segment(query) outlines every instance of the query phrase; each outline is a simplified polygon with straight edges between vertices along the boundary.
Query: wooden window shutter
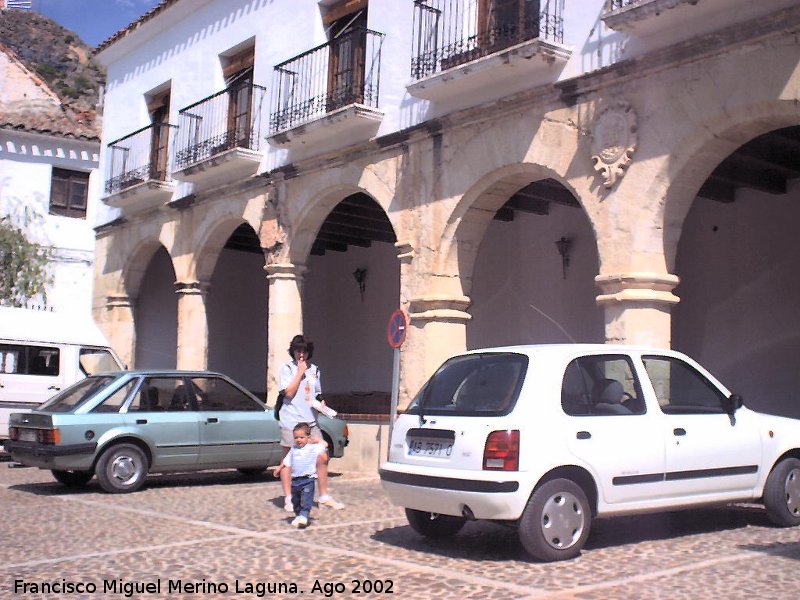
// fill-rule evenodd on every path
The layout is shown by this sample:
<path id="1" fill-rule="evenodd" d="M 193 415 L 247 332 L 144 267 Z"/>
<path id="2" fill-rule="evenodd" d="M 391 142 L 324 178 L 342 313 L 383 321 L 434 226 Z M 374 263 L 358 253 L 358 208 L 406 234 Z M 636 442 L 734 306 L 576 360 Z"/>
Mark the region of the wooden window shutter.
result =
<path id="1" fill-rule="evenodd" d="M 327 7 L 322 16 L 323 23 L 326 28 L 335 21 L 347 15 L 363 10 L 367 9 L 368 4 L 368 0 L 340 0 L 340 1 Z"/>

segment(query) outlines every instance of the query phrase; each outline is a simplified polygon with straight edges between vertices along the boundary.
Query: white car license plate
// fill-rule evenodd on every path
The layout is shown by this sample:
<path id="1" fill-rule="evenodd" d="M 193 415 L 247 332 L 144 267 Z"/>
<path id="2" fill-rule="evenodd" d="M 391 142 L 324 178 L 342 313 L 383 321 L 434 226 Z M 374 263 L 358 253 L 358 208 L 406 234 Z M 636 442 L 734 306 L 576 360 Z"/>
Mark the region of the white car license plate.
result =
<path id="1" fill-rule="evenodd" d="M 37 440 L 37 434 L 36 430 L 32 429 L 21 429 L 19 432 L 19 441 L 36 442 Z"/>
<path id="2" fill-rule="evenodd" d="M 413 456 L 448 457 L 452 454 L 453 441 L 431 438 L 420 438 L 416 437 L 408 439 L 408 455 Z"/>

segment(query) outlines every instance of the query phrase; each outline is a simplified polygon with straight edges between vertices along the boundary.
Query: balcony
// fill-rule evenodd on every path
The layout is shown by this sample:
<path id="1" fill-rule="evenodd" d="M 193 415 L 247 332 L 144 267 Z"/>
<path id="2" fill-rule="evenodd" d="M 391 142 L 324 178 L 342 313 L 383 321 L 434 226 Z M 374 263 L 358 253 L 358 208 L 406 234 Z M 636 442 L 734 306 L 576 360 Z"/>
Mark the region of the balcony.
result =
<path id="1" fill-rule="evenodd" d="M 195 190 L 209 187 L 212 182 L 216 186 L 246 178 L 257 173 L 262 157 L 259 144 L 264 132 L 262 128 L 262 117 L 266 88 L 252 83 L 248 78 L 187 107 L 179 111 L 173 179 L 195 183 Z"/>
<path id="2" fill-rule="evenodd" d="M 693 36 L 711 32 L 739 22 L 759 17 L 759 13 L 767 12 L 792 3 L 791 1 L 769 1 L 754 2 L 750 0 L 606 0 L 602 21 L 611 29 L 642 37 L 662 33 L 672 44 Z"/>
<path id="3" fill-rule="evenodd" d="M 412 82 L 406 86 L 412 96 L 435 101 L 463 97 L 466 93 L 478 102 L 482 94 L 503 95 L 536 85 L 555 81 L 571 53 L 563 44 L 563 29 L 562 2 L 558 0 L 414 0 L 414 33 L 411 68 Z"/>
<path id="4" fill-rule="evenodd" d="M 102 201 L 110 206 L 127 210 L 141 210 L 164 203 L 170 199 L 176 186 L 169 176 L 169 144 L 171 131 L 175 129 L 175 125 L 163 123 L 155 123 L 108 144 L 108 174 L 105 184 L 105 195 Z"/>
<path id="5" fill-rule="evenodd" d="M 376 134 L 383 115 L 378 109 L 379 100 L 381 51 L 384 34 L 362 28 L 356 28 L 339 37 L 274 67 L 273 90 L 274 105 L 271 113 L 269 143 L 274 146 L 295 149 L 304 146 L 335 145 L 340 147 L 368 139 Z"/>

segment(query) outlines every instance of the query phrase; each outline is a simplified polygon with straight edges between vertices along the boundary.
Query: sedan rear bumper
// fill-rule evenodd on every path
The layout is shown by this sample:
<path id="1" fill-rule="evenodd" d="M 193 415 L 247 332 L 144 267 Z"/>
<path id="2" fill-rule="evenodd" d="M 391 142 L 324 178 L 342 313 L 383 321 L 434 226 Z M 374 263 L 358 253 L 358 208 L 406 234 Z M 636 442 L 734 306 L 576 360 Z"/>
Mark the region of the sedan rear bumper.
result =
<path id="1" fill-rule="evenodd" d="M 47 445 L 34 442 L 28 442 L 5 440 L 3 443 L 6 451 L 13 460 L 28 466 L 33 466 L 48 469 L 63 469 L 67 470 L 79 468 L 76 462 L 76 458 L 62 460 L 62 457 L 83 457 L 79 459 L 82 468 L 87 457 L 90 461 L 97 448 L 97 442 L 63 445 Z"/>

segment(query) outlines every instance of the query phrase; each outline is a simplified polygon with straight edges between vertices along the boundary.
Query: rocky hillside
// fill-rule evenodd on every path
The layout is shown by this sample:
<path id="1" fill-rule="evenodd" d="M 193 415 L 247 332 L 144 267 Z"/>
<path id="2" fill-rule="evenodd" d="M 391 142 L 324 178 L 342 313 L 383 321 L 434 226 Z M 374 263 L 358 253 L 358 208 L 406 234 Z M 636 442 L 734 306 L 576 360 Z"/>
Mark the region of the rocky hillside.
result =
<path id="1" fill-rule="evenodd" d="M 74 33 L 48 18 L 33 11 L 5 9 L 0 11 L 0 42 L 13 50 L 26 67 L 40 76 L 63 101 L 76 111 L 93 110 L 97 104 L 99 90 L 105 80 L 105 73 L 102 67 L 90 59 L 92 48 L 87 45 Z"/>

